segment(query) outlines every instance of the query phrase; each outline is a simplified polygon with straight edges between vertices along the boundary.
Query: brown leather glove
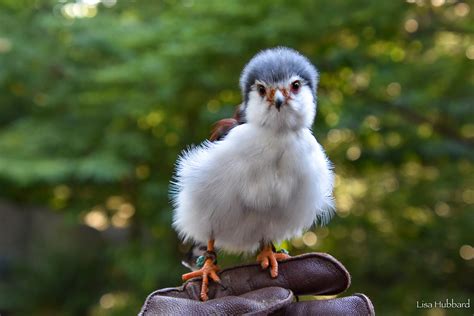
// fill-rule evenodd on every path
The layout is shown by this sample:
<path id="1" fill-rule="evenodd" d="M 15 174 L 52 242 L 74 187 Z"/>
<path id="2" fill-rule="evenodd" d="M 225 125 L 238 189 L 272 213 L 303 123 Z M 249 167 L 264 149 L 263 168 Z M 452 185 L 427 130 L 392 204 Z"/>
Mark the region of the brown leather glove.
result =
<path id="1" fill-rule="evenodd" d="M 180 287 L 161 289 L 150 294 L 146 300 L 139 315 L 145 316 L 158 315 L 237 315 L 244 314 L 255 315 L 375 315 L 373 306 L 369 298 L 361 293 L 346 297 L 330 299 L 298 302 L 297 295 L 333 295 L 341 293 L 350 286 L 350 275 L 343 265 L 330 255 L 322 253 L 311 253 L 303 255 L 292 257 L 279 263 L 279 276 L 273 280 L 267 271 L 262 271 L 260 264 L 253 264 L 238 266 L 223 270 L 219 274 L 222 283 L 210 282 L 208 295 L 210 300 L 203 302 L 199 300 L 201 285 L 201 278 L 191 279 Z"/>

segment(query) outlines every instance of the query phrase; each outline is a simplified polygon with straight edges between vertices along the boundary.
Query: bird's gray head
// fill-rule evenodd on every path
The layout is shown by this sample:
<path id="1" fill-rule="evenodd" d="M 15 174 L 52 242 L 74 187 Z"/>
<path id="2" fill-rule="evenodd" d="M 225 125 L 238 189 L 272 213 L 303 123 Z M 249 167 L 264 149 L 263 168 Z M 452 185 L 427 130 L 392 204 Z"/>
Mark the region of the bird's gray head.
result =
<path id="1" fill-rule="evenodd" d="M 283 47 L 279 47 L 262 51 L 252 58 L 243 71 L 240 78 L 240 83 L 245 105 L 245 117 L 248 123 L 255 124 L 265 127 L 281 130 L 289 129 L 296 130 L 306 127 L 310 128 L 314 120 L 316 109 L 316 89 L 318 77 L 316 69 L 308 59 L 293 49 Z"/>

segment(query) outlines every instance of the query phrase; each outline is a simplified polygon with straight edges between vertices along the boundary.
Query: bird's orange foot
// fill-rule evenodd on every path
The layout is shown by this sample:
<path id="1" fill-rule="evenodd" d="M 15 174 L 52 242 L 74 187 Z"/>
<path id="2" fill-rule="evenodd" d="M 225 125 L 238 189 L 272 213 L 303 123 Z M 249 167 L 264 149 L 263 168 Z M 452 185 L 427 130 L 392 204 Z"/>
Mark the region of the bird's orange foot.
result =
<path id="1" fill-rule="evenodd" d="M 220 283 L 220 279 L 217 273 L 220 270 L 216 263 L 215 257 L 207 257 L 204 262 L 204 264 L 201 269 L 182 275 L 182 281 L 186 281 L 192 278 L 198 277 L 202 277 L 202 281 L 200 297 L 202 301 L 208 301 L 208 290 L 209 278 L 218 283 Z"/>
<path id="2" fill-rule="evenodd" d="M 258 255 L 257 258 L 257 262 L 259 262 L 262 268 L 265 269 L 269 267 L 270 265 L 270 274 L 272 278 L 276 278 L 278 275 L 278 261 L 286 259 L 290 257 L 287 253 L 283 252 L 275 252 L 272 246 L 271 245 L 269 246 L 265 246 L 262 250 Z"/>

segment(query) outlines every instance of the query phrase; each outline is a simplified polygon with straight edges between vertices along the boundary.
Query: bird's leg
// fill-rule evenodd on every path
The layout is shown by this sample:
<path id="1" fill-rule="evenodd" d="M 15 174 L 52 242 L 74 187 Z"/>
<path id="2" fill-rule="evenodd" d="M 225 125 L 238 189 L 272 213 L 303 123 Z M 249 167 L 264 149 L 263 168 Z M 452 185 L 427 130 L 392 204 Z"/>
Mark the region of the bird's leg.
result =
<path id="1" fill-rule="evenodd" d="M 208 240 L 207 250 L 204 255 L 204 262 L 202 268 L 198 270 L 182 275 L 182 280 L 186 281 L 192 278 L 202 276 L 202 281 L 200 297 L 202 301 L 208 301 L 208 291 L 209 277 L 214 281 L 220 283 L 220 279 L 217 273 L 219 271 L 219 267 L 217 265 L 217 256 L 214 250 L 214 240 Z"/>
<path id="2" fill-rule="evenodd" d="M 272 243 L 263 246 L 262 251 L 258 254 L 257 259 L 261 266 L 264 270 L 270 266 L 270 274 L 272 278 L 276 278 L 278 275 L 278 260 L 282 260 L 286 259 L 290 257 L 287 253 L 283 252 L 276 252 L 274 247 Z"/>

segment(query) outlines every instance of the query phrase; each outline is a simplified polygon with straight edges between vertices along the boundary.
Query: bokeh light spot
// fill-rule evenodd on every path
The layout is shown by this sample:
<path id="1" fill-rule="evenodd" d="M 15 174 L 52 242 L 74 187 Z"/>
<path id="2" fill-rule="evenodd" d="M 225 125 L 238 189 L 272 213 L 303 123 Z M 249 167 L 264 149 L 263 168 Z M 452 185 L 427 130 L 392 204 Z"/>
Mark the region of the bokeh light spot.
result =
<path id="1" fill-rule="evenodd" d="M 311 231 L 309 231 L 304 234 L 302 239 L 304 244 L 309 247 L 312 247 L 316 245 L 317 241 L 317 237 L 315 233 Z"/>
<path id="2" fill-rule="evenodd" d="M 332 129 L 328 131 L 327 137 L 328 141 L 332 143 L 337 144 L 341 142 L 342 138 L 342 134 L 340 130 L 338 129 Z"/>
<path id="3" fill-rule="evenodd" d="M 148 127 L 154 127 L 161 123 L 162 122 L 164 118 L 164 114 L 162 112 L 154 111 L 153 111 L 146 116 L 146 122 Z"/>
<path id="4" fill-rule="evenodd" d="M 10 51 L 12 47 L 11 41 L 8 38 L 0 37 L 0 53 L 6 53 Z"/>
<path id="5" fill-rule="evenodd" d="M 418 126 L 417 131 L 418 135 L 423 138 L 428 138 L 432 136 L 433 130 L 431 124 L 425 123 Z"/>
<path id="6" fill-rule="evenodd" d="M 454 8 L 454 12 L 457 16 L 462 17 L 463 17 L 467 16 L 470 11 L 470 6 L 466 3 L 457 3 Z"/>
<path id="7" fill-rule="evenodd" d="M 364 119 L 364 123 L 366 123 L 369 128 L 375 131 L 381 130 L 380 129 L 380 120 L 374 115 L 369 115 Z"/>
<path id="8" fill-rule="evenodd" d="M 386 135 L 385 140 L 386 144 L 390 146 L 391 147 L 396 147 L 400 145 L 402 140 L 400 134 L 396 132 L 391 132 Z"/>
<path id="9" fill-rule="evenodd" d="M 431 4 L 435 7 L 439 7 L 445 4 L 445 0 L 431 0 Z"/>
<path id="10" fill-rule="evenodd" d="M 102 296 L 100 299 L 100 306 L 105 309 L 109 309 L 113 307 L 115 304 L 115 298 L 113 294 L 112 293 L 108 293 L 103 295 Z"/>
<path id="11" fill-rule="evenodd" d="M 465 203 L 470 204 L 474 204 L 474 189 L 467 189 L 462 192 L 462 199 Z"/>
<path id="12" fill-rule="evenodd" d="M 474 58 L 474 45 L 469 45 L 466 50 L 466 57 L 471 60 L 473 60 Z"/>
<path id="13" fill-rule="evenodd" d="M 354 161 L 360 158 L 361 154 L 361 150 L 359 146 L 355 145 L 350 147 L 349 147 L 346 152 L 346 156 L 349 160 Z"/>
<path id="14" fill-rule="evenodd" d="M 472 246 L 468 245 L 464 245 L 460 247 L 459 252 L 460 257 L 465 260 L 470 260 L 474 259 L 474 249 Z"/>
<path id="15" fill-rule="evenodd" d="M 91 18 L 97 15 L 97 4 L 90 5 L 90 4 L 84 2 L 68 3 L 64 4 L 64 5 L 61 9 L 61 13 L 62 13 L 64 17 L 71 19 L 78 18 Z"/>
<path id="16" fill-rule="evenodd" d="M 397 82 L 393 82 L 389 84 L 386 89 L 387 94 L 392 97 L 396 97 L 400 95 L 401 91 L 401 85 Z"/>
<path id="17" fill-rule="evenodd" d="M 443 217 L 449 217 L 451 212 L 450 207 L 447 203 L 443 202 L 438 202 L 435 206 L 435 212 L 438 216 Z"/>
<path id="18" fill-rule="evenodd" d="M 349 216 L 350 214 L 350 210 L 354 203 L 353 197 L 348 194 L 339 195 L 338 193 L 336 200 L 337 207 L 337 211 L 336 211 L 338 216 L 343 218 Z"/>
<path id="19" fill-rule="evenodd" d="M 100 231 L 102 231 L 108 228 L 109 226 L 109 222 L 104 210 L 100 208 L 94 208 L 94 209 L 87 213 L 84 218 L 84 223 L 87 225 Z"/>
<path id="20" fill-rule="evenodd" d="M 411 19 L 406 20 L 404 26 L 405 30 L 410 33 L 416 32 L 418 29 L 418 23 L 416 19 L 411 18 Z"/>
<path id="21" fill-rule="evenodd" d="M 466 124 L 461 127 L 461 133 L 464 137 L 469 138 L 474 138 L 474 124 Z"/>
<path id="22" fill-rule="evenodd" d="M 330 126 L 336 126 L 339 121 L 339 117 L 336 113 L 332 112 L 325 117 L 325 119 L 326 123 Z"/>
<path id="23" fill-rule="evenodd" d="M 395 62 L 399 62 L 404 60 L 405 56 L 405 52 L 402 48 L 398 47 L 394 47 L 390 52 L 390 55 L 391 59 Z"/>
<path id="24" fill-rule="evenodd" d="M 64 185 L 59 185 L 54 188 L 54 194 L 55 198 L 62 199 L 67 199 L 69 198 L 71 194 L 71 190 L 68 186 Z"/>
<path id="25" fill-rule="evenodd" d="M 109 196 L 107 199 L 106 203 L 106 207 L 111 210 L 117 210 L 124 202 L 124 198 L 120 196 Z"/>
<path id="26" fill-rule="evenodd" d="M 118 209 L 117 215 L 121 218 L 127 219 L 131 217 L 135 214 L 135 208 L 132 204 L 128 203 L 123 203 Z"/>
<path id="27" fill-rule="evenodd" d="M 126 219 L 121 217 L 117 214 L 115 214 L 114 216 L 113 214 L 111 221 L 113 226 L 119 228 L 124 228 L 128 226 L 129 225 L 129 221 Z"/>
<path id="28" fill-rule="evenodd" d="M 101 0 L 102 4 L 106 7 L 110 7 L 114 6 L 117 2 L 117 0 Z"/>

